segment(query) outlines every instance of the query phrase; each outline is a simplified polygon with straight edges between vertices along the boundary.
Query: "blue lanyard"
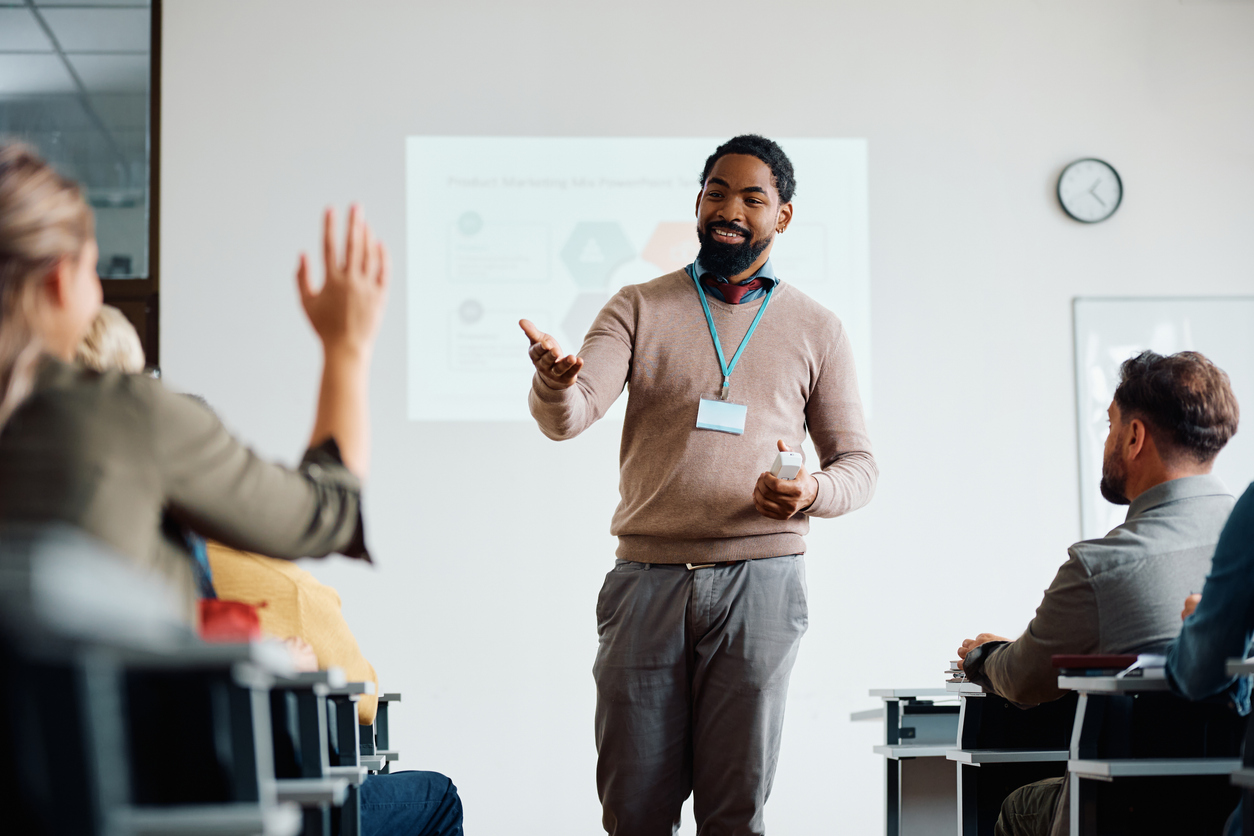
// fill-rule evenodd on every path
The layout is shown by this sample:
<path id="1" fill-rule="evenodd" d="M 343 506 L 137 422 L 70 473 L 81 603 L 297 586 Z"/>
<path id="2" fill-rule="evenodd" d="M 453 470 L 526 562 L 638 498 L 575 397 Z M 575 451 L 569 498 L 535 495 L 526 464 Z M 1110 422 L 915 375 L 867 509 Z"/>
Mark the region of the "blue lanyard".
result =
<path id="1" fill-rule="evenodd" d="M 750 326 L 729 364 L 726 360 L 706 296 L 704 289 L 701 285 L 693 266 L 689 265 L 688 272 L 693 279 L 701 302 L 723 376 L 723 381 L 719 396 L 720 400 L 727 401 L 730 393 L 730 377 L 756 329 L 770 302 L 777 284 L 772 285 Z"/>

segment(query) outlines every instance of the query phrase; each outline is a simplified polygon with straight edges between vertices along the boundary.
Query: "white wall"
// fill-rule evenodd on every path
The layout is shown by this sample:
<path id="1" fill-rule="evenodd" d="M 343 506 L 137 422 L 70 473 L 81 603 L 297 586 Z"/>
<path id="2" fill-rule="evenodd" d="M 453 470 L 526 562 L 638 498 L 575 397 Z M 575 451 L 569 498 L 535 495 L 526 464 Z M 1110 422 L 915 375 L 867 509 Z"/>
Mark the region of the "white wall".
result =
<path id="1" fill-rule="evenodd" d="M 934 683 L 960 640 L 982 630 L 1018 634 L 1079 530 L 1070 304 L 1073 295 L 1254 293 L 1254 4 L 1129 0 L 908 0 L 724 3 L 312 2 L 308 0 L 165 0 L 162 141 L 162 354 L 169 381 L 206 396 L 243 436 L 271 455 L 295 460 L 310 424 L 317 372 L 316 345 L 299 312 L 291 277 L 297 248 L 315 249 L 320 207 L 359 198 L 400 262 L 372 382 L 376 452 L 367 513 L 376 570 L 335 559 L 311 567 L 341 591 L 348 617 L 388 689 L 406 693 L 396 720 L 404 767 L 442 769 L 462 787 L 471 832 L 558 835 L 597 831 L 592 731 L 595 594 L 613 555 L 607 524 L 616 500 L 617 428 L 608 424 L 559 446 L 523 424 L 416 424 L 405 421 L 403 296 L 404 252 L 403 137 L 414 134 L 555 135 L 807 135 L 869 138 L 876 452 L 883 473 L 873 505 L 847 519 L 816 522 L 808 544 L 812 623 L 794 674 L 784 749 L 768 816 L 773 833 L 871 833 L 880 827 L 881 764 L 868 750 L 879 729 L 848 723 L 848 712 L 870 706 L 867 687 Z M 1113 220 L 1090 228 L 1064 218 L 1051 193 L 1062 165 L 1085 155 L 1107 158 L 1123 175 L 1127 198 Z M 455 450 L 471 462 L 455 472 L 442 463 Z"/>

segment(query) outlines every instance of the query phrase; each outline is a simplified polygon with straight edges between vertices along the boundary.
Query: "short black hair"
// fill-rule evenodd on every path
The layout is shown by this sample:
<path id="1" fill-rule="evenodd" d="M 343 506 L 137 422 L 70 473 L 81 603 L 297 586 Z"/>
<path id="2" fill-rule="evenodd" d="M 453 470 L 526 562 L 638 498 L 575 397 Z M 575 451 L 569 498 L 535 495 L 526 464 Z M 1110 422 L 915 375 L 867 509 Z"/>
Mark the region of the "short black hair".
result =
<path id="1" fill-rule="evenodd" d="M 781 147 L 772 140 L 756 134 L 736 136 L 719 146 L 707 160 L 699 184 L 704 187 L 714 165 L 721 157 L 733 154 L 742 154 L 755 157 L 767 165 L 772 171 L 774 182 L 782 205 L 790 202 L 794 195 L 796 186 L 793 165 Z"/>
<path id="2" fill-rule="evenodd" d="M 1121 364 L 1120 381 L 1113 398 L 1125 421 L 1135 418 L 1144 420 L 1166 458 L 1173 453 L 1184 453 L 1203 464 L 1213 460 L 1238 429 L 1239 408 L 1227 374 L 1201 353 L 1189 351 L 1163 356 L 1151 351 L 1145 351 Z"/>

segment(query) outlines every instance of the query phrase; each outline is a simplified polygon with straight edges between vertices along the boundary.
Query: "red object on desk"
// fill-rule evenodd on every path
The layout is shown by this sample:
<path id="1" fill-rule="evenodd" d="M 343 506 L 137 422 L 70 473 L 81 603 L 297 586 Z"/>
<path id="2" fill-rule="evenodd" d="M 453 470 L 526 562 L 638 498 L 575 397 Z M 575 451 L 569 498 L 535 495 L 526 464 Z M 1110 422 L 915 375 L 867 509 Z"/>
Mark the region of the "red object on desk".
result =
<path id="1" fill-rule="evenodd" d="M 240 602 L 217 599 L 200 599 L 199 604 L 199 632 L 202 639 L 209 642 L 230 643 L 250 641 L 261 638 L 261 628 L 256 606 Z"/>
<path id="2" fill-rule="evenodd" d="M 1050 657 L 1053 667 L 1063 669 L 1125 669 L 1138 661 L 1138 655 L 1118 654 L 1101 654 L 1083 655 L 1055 654 Z"/>

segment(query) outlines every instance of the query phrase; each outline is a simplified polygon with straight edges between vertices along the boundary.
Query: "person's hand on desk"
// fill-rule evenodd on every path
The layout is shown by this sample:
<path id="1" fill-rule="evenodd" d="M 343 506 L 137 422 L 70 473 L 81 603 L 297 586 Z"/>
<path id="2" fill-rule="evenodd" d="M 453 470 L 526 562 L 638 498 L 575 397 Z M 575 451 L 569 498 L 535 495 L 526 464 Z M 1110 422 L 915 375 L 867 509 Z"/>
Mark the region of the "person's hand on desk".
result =
<path id="1" fill-rule="evenodd" d="M 1010 641 L 1003 637 L 988 633 L 981 633 L 974 639 L 965 639 L 957 651 L 959 658 L 958 667 L 962 669 L 966 658 L 972 649 L 989 642 L 1000 641 Z"/>
<path id="2" fill-rule="evenodd" d="M 1184 606 L 1181 615 L 1182 620 L 1186 619 L 1190 615 L 1195 611 L 1202 598 L 1201 594 L 1195 593 L 1189 595 L 1185 600 Z"/>
<path id="3" fill-rule="evenodd" d="M 529 356 L 543 383 L 552 389 L 559 390 L 567 388 L 575 384 L 579 371 L 582 367 L 584 360 L 574 355 L 562 356 L 560 347 L 553 337 L 539 330 L 531 321 L 524 319 L 518 323 L 530 341 Z"/>
<path id="4" fill-rule="evenodd" d="M 753 497 L 755 506 L 759 513 L 771 519 L 786 520 L 812 505 L 817 497 L 818 485 L 817 479 L 803 467 L 792 480 L 782 480 L 765 471 L 760 475 L 755 486 Z M 779 451 L 787 453 L 790 449 L 782 439 L 777 442 Z"/>

